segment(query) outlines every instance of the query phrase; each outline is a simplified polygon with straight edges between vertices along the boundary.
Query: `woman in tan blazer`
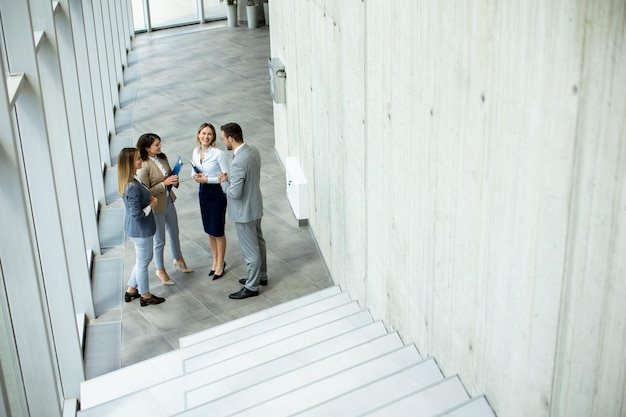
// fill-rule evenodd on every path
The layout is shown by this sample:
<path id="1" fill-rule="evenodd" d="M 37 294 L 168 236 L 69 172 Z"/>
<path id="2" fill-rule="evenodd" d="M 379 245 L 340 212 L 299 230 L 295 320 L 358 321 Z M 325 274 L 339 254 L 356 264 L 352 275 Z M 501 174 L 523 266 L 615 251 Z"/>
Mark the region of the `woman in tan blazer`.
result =
<path id="1" fill-rule="evenodd" d="M 157 276 L 164 285 L 172 285 L 176 284 L 170 278 L 165 269 L 163 256 L 166 231 L 175 268 L 179 268 L 184 272 L 193 272 L 186 264 L 182 254 L 179 237 L 179 231 L 177 215 L 174 204 L 176 197 L 172 189 L 179 184 L 178 175 L 173 175 L 167 157 L 161 151 L 161 138 L 153 133 L 142 134 L 137 144 L 142 160 L 142 167 L 137 173 L 141 182 L 150 190 L 150 194 L 158 199 L 158 204 L 153 210 L 155 215 L 156 229 L 154 240 L 154 256 Z"/>

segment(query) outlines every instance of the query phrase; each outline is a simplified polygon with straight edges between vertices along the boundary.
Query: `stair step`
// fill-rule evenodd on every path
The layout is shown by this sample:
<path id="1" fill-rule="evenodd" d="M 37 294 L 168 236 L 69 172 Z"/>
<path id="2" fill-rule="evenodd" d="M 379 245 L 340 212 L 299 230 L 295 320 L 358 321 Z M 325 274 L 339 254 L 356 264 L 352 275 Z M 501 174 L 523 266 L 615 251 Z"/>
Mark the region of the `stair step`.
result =
<path id="1" fill-rule="evenodd" d="M 445 412 L 436 416 L 437 417 L 496 417 L 496 416 L 484 396 L 479 396 L 472 399 L 451 410 Z"/>
<path id="2" fill-rule="evenodd" d="M 432 357 L 423 361 L 415 345 L 404 345 L 396 331 L 389 333 L 381 321 L 374 321 L 371 315 L 337 287 L 332 287 L 181 339 L 181 348 L 81 383 L 81 417 L 141 415 L 152 416 L 273 416 L 327 417 L 331 416 L 488 417 L 496 417 L 484 396 L 471 399 L 457 376 L 445 378 Z"/>
<path id="3" fill-rule="evenodd" d="M 251 353 L 249 362 L 241 364 L 246 368 L 259 362 L 259 357 L 254 355 L 261 350 L 270 351 L 272 356 L 276 357 L 289 352 L 281 352 L 281 348 L 286 350 L 294 346 L 308 346 L 320 340 L 335 336 L 366 324 L 370 324 L 374 321 L 368 311 L 361 310 L 349 311 L 347 315 L 337 316 L 331 315 L 332 311 L 324 314 L 328 318 L 315 317 L 307 322 L 301 321 L 280 329 L 274 333 L 281 332 L 275 336 L 271 331 L 258 336 L 254 339 L 250 338 L 239 344 L 246 350 L 237 356 L 243 362 L 242 355 L 249 352 Z M 207 354 L 203 354 L 192 357 L 185 361 L 185 373 L 192 372 L 214 364 L 222 356 L 220 352 L 214 351 Z M 231 345 L 222 350 L 228 358 L 232 357 L 235 347 Z M 254 350 L 249 349 L 252 344 L 259 347 Z M 355 306 L 351 302 L 346 308 Z M 271 343 L 265 343 L 266 337 Z"/>
<path id="4" fill-rule="evenodd" d="M 290 415 L 331 398 L 342 392 L 346 392 L 407 367 L 422 360 L 414 346 L 405 346 L 381 355 L 379 349 L 370 346 L 380 340 L 378 339 L 366 344 L 279 376 L 264 382 L 230 394 L 219 399 L 199 406 L 179 414 L 179 416 L 209 416 L 213 417 L 234 415 L 241 416 L 277 416 Z"/>
<path id="5" fill-rule="evenodd" d="M 241 392 L 247 389 L 255 390 L 264 384 L 274 386 L 276 381 L 273 379 L 288 378 L 284 375 L 291 374 L 292 377 L 301 372 L 306 372 L 310 369 L 321 367 L 327 367 L 335 355 L 348 355 L 350 361 L 357 362 L 366 358 L 375 357 L 402 347 L 402 343 L 397 333 L 391 333 L 365 341 L 357 345 L 344 347 L 335 341 L 336 345 L 336 351 L 324 357 L 312 352 L 313 349 L 306 349 L 299 355 L 285 357 L 267 364 L 259 369 L 253 369 L 219 383 L 204 386 L 187 393 L 187 410 L 228 396 L 235 392 Z M 271 392 L 274 396 L 279 390 L 272 388 Z"/>
<path id="6" fill-rule="evenodd" d="M 84 410 L 96 405 L 181 375 L 192 369 L 196 369 L 203 360 L 202 356 L 225 359 L 224 355 L 236 356 L 259 348 L 279 340 L 360 311 L 356 301 L 351 302 L 328 309 L 304 318 L 299 318 L 298 314 L 289 314 L 295 321 L 288 322 L 282 315 L 267 320 L 254 326 L 247 326 L 238 330 L 158 356 L 81 383 L 81 402 Z M 327 307 L 329 302 L 325 298 L 319 302 Z M 267 324 L 275 321 L 274 327 Z M 374 320 L 368 315 L 369 322 Z M 227 345 L 229 349 L 220 349 Z"/>
<path id="7" fill-rule="evenodd" d="M 242 327 L 263 321 L 271 317 L 274 317 L 308 305 L 312 305 L 320 300 L 341 294 L 341 289 L 337 286 L 333 286 L 281 304 L 269 308 L 250 315 L 239 318 L 194 334 L 179 338 L 179 346 L 183 347 L 209 339 L 219 335 L 233 331 Z"/>
<path id="8" fill-rule="evenodd" d="M 168 416 L 184 411 L 192 404 L 204 403 L 269 379 L 379 338 L 387 338 L 378 342 L 380 349 L 397 349 L 403 345 L 397 333 L 388 333 L 381 321 L 368 323 L 366 319 L 369 313 L 362 311 L 351 317 L 343 318 L 276 343 L 267 347 L 222 361 L 194 372 L 172 379 L 138 392 L 87 409 L 81 412 L 80 417 L 90 417 L 120 415 L 132 415 L 138 404 L 144 404 L 142 410 L 148 415 L 161 415 L 164 411 Z M 367 324 L 357 327 L 354 321 L 357 315 Z M 249 366 L 249 357 L 255 357 L 260 363 L 255 366 Z"/>
<path id="9" fill-rule="evenodd" d="M 446 379 L 431 386 L 420 390 L 408 395 L 401 399 L 396 400 L 362 415 L 370 417 L 387 417 L 391 416 L 398 417 L 432 417 L 438 415 L 454 406 L 461 404 L 467 401 L 469 397 L 457 375 Z"/>
<path id="10" fill-rule="evenodd" d="M 406 369 L 362 387 L 324 402 L 297 414 L 298 417 L 328 416 L 333 415 L 345 417 L 362 415 L 362 414 L 386 404 L 390 401 L 401 398 L 416 391 L 431 385 L 444 378 L 434 359 L 429 358 Z"/>

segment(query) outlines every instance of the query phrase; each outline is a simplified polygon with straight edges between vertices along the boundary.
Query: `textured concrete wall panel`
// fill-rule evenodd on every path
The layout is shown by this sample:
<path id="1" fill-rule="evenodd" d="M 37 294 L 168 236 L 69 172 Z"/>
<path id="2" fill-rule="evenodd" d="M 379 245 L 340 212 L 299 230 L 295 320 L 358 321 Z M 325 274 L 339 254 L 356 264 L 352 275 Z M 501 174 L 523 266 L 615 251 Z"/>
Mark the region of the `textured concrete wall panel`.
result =
<path id="1" fill-rule="evenodd" d="M 458 373 L 471 394 L 485 393 L 500 416 L 624 416 L 626 384 L 625 251 L 626 243 L 626 8 L 622 0 L 531 2 L 382 1 L 272 0 L 272 55 L 282 58 L 287 68 L 287 105 L 275 105 L 276 145 L 280 157 L 297 156 L 310 183 L 311 226 L 334 279 L 391 328 L 399 329 L 405 341 L 415 343 L 422 354 L 435 356 L 445 374 Z"/>

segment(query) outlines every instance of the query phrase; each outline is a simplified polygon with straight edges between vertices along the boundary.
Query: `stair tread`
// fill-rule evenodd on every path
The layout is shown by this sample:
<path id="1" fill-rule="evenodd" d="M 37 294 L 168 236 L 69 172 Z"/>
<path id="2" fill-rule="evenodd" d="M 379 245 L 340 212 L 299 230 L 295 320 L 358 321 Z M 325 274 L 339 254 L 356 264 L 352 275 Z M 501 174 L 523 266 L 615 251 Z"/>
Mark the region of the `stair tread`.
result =
<path id="1" fill-rule="evenodd" d="M 456 375 L 445 379 L 433 358 L 423 360 L 414 345 L 404 345 L 396 331 L 389 333 L 381 321 L 374 321 L 371 315 L 337 287 L 327 289 L 215 327 L 181 339 L 181 348 L 81 383 L 81 410 L 77 415 L 81 417 L 93 417 L 118 415 L 183 416 L 296 416 L 302 417 L 329 416 L 495 417 L 485 397 L 471 398 Z"/>
<path id="2" fill-rule="evenodd" d="M 333 286 L 298 298 L 260 311 L 222 324 L 181 338 L 179 340 L 179 347 L 185 347 L 228 332 L 283 314 L 303 307 L 310 306 L 319 301 L 341 294 L 341 292 L 338 286 Z"/>
<path id="3" fill-rule="evenodd" d="M 457 407 L 454 408 L 436 416 L 437 417 L 496 417 L 496 416 L 484 396 L 480 396 L 471 399 Z"/>
<path id="4" fill-rule="evenodd" d="M 458 377 L 453 376 L 431 386 L 424 388 L 395 401 L 391 401 L 387 404 L 369 412 L 362 414 L 362 416 L 375 417 L 375 416 L 386 417 L 391 416 L 398 417 L 407 416 L 414 417 L 431 417 L 441 413 L 467 401 L 469 397 L 461 382 Z"/>
<path id="5" fill-rule="evenodd" d="M 257 340 L 267 337 L 271 337 L 272 343 L 263 344 L 250 339 L 245 340 L 241 344 L 243 348 L 241 353 L 237 356 L 241 359 L 242 355 L 246 353 L 251 353 L 251 363 L 255 365 L 259 362 L 259 359 L 253 355 L 263 349 L 270 350 L 274 350 L 273 355 L 279 354 L 281 345 L 291 343 L 295 340 L 305 345 L 309 345 L 322 338 L 326 338 L 339 332 L 346 332 L 350 325 L 353 328 L 374 322 L 368 311 L 362 310 L 356 310 L 352 313 L 337 317 L 332 317 L 328 312 L 328 319 L 323 323 L 318 323 L 312 320 L 310 325 L 306 322 L 299 322 L 289 326 L 290 334 L 285 333 L 284 337 L 276 338 L 272 337 L 272 332 L 257 336 Z M 220 353 L 214 351 L 209 354 L 203 354 L 190 358 L 185 361 L 185 368 L 186 372 L 192 372 L 206 367 L 216 363 L 219 358 Z M 225 350 L 227 356 L 231 358 L 234 352 L 233 347 L 228 346 Z M 258 348 L 251 350 L 250 346 L 254 343 Z M 287 328 L 281 328 L 280 332 Z M 245 367 L 250 365 L 241 364 Z"/>
<path id="6" fill-rule="evenodd" d="M 253 416 L 266 415 L 270 416 L 288 415 L 307 407 L 313 402 L 316 404 L 331 395 L 335 396 L 340 391 L 349 391 L 355 386 L 364 385 L 385 375 L 395 372 L 422 360 L 414 346 L 404 346 L 388 353 L 380 355 L 376 349 L 372 349 L 368 354 L 355 353 L 354 350 L 343 352 L 321 361 L 248 388 L 232 393 L 217 400 L 196 407 L 180 414 L 180 416 L 210 416 L 215 417 L 232 415 L 243 416 L 248 415 Z M 376 343 L 378 339 L 356 349 L 361 349 L 365 352 L 371 343 Z"/>
<path id="7" fill-rule="evenodd" d="M 386 404 L 391 400 L 398 399 L 431 385 L 444 378 L 434 359 L 430 358 L 397 373 L 381 379 L 352 391 L 323 402 L 298 414 L 298 417 L 306 417 L 335 415 L 344 417 L 357 416 Z"/>
<path id="8" fill-rule="evenodd" d="M 351 302 L 284 324 L 273 329 L 263 329 L 260 325 L 256 332 L 244 332 L 240 330 L 169 352 L 161 355 L 81 383 L 81 397 L 83 408 L 88 408 L 127 394 L 184 374 L 187 370 L 195 369 L 199 366 L 196 362 L 202 362 L 202 356 L 210 357 L 216 360 L 224 355 L 232 356 L 253 350 L 294 334 L 300 333 L 310 328 L 333 321 L 360 311 L 358 305 L 355 301 Z M 369 321 L 373 320 L 368 313 Z"/>
<path id="9" fill-rule="evenodd" d="M 284 340 L 281 344 L 282 350 L 287 349 L 288 353 L 281 352 L 277 344 L 226 360 L 222 361 L 189 374 L 172 379 L 138 392 L 84 410 L 79 416 L 90 417 L 113 415 L 131 415 L 137 404 L 146 404 L 146 414 L 163 410 L 169 415 L 184 411 L 187 407 L 187 396 L 191 400 L 204 396 L 206 402 L 227 394 L 267 380 L 279 375 L 310 364 L 335 354 L 363 344 L 375 339 L 385 337 L 389 348 L 397 348 L 402 346 L 402 342 L 397 333 L 388 333 L 381 321 L 364 324 L 355 328 L 355 324 L 345 317 L 334 322 L 308 331 Z M 259 363 L 255 366 L 245 365 L 246 356 L 255 356 Z M 357 315 L 367 315 L 367 311 L 360 311 Z"/>

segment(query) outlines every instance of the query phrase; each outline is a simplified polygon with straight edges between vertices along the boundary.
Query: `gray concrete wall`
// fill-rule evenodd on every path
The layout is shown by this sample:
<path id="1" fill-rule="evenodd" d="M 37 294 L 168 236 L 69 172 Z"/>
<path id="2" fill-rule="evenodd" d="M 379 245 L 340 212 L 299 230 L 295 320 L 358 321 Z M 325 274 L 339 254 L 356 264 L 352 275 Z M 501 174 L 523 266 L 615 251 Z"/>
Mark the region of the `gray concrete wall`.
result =
<path id="1" fill-rule="evenodd" d="M 485 393 L 499 416 L 626 416 L 626 14 L 624 0 L 493 2 L 486 1 L 304 0 L 270 0 L 272 56 L 283 60 L 287 74 L 287 103 L 275 105 L 276 149 L 282 159 L 295 155 L 309 180 L 311 225 L 335 281 L 426 355 L 434 355 L 445 373 L 458 373 L 472 394 Z"/>

